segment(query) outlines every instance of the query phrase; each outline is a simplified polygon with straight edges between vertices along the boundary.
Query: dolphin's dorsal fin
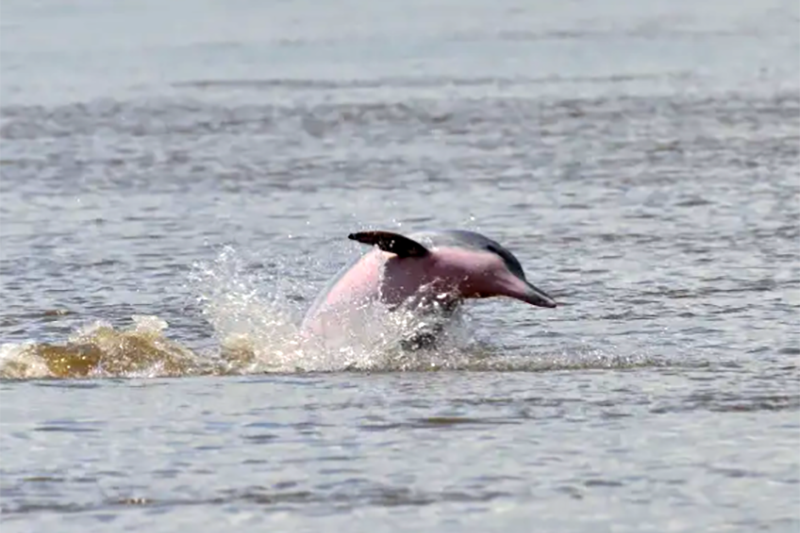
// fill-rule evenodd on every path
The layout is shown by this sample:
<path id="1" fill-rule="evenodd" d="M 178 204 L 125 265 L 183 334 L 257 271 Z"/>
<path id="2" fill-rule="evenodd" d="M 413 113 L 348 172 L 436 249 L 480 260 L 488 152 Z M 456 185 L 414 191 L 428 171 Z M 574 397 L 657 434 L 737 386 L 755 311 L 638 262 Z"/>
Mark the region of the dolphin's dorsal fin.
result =
<path id="1" fill-rule="evenodd" d="M 423 257 L 431 253 L 426 247 L 419 243 L 402 235 L 396 233 L 384 231 L 365 231 L 349 234 L 348 238 L 362 243 L 377 246 L 384 251 L 394 253 L 399 257 L 403 258 L 408 257 Z"/>

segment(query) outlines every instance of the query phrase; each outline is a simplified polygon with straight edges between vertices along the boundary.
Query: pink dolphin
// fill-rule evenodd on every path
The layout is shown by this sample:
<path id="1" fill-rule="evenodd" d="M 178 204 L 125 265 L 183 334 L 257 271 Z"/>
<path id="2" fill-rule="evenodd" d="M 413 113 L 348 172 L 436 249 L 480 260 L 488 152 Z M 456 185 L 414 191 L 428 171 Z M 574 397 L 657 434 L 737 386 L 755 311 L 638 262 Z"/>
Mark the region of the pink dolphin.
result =
<path id="1" fill-rule="evenodd" d="M 448 230 L 417 233 L 407 236 L 385 231 L 368 231 L 350 234 L 349 239 L 377 247 L 343 269 L 316 298 L 303 320 L 302 330 L 324 336 L 332 328 L 338 327 L 349 310 L 367 305 L 378 300 L 392 309 L 410 303 L 437 302 L 439 309 L 452 310 L 464 299 L 504 296 L 523 301 L 535 306 L 553 308 L 557 304 L 550 296 L 527 281 L 521 265 L 512 253 L 496 242 L 478 233 L 462 230 Z"/>

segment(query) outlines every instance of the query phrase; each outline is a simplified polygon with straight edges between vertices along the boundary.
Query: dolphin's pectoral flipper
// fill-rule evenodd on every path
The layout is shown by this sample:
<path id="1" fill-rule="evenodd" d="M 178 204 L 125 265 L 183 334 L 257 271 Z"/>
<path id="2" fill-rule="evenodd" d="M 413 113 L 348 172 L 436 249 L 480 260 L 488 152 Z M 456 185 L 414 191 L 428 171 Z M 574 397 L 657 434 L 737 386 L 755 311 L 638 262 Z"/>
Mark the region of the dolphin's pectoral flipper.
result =
<path id="1" fill-rule="evenodd" d="M 349 239 L 357 241 L 366 244 L 378 246 L 383 251 L 394 253 L 399 257 L 423 257 L 431 253 L 426 247 L 419 243 L 400 234 L 384 231 L 366 231 L 364 232 L 359 232 L 348 235 Z"/>

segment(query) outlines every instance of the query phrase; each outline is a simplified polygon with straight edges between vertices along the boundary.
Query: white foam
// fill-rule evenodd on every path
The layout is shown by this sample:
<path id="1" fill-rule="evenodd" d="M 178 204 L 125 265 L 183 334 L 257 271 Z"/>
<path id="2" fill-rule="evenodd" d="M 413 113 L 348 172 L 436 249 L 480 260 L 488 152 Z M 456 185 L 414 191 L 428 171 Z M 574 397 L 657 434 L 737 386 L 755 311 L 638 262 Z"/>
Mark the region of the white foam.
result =
<path id="1" fill-rule="evenodd" d="M 0 376 L 7 377 L 12 377 L 20 379 L 32 379 L 36 378 L 49 377 L 51 373 L 45 361 L 37 355 L 34 342 L 26 342 L 24 343 L 5 343 L 0 346 Z"/>

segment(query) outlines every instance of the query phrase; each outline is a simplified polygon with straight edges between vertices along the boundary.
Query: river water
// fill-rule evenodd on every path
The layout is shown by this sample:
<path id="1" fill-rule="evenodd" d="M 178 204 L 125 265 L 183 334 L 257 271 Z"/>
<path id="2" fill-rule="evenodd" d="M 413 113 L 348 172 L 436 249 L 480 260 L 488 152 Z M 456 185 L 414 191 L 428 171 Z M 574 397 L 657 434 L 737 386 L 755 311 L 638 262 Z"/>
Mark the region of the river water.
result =
<path id="1" fill-rule="evenodd" d="M 800 228 L 800 9 L 795 1 L 545 1 L 275 2 L 64 2 L 5 0 L 0 19 L 0 238 L 0 429 L 0 519 L 3 531 L 362 531 L 800 531 Z M 471 303 L 440 347 L 409 353 L 396 349 L 391 324 L 334 351 L 307 346 L 296 333 L 303 312 L 336 270 L 365 250 L 345 237 L 355 229 L 378 228 L 398 231 L 455 227 L 481 231 L 514 251 L 532 282 L 556 298 L 560 307 L 545 310 L 502 299 Z"/>

